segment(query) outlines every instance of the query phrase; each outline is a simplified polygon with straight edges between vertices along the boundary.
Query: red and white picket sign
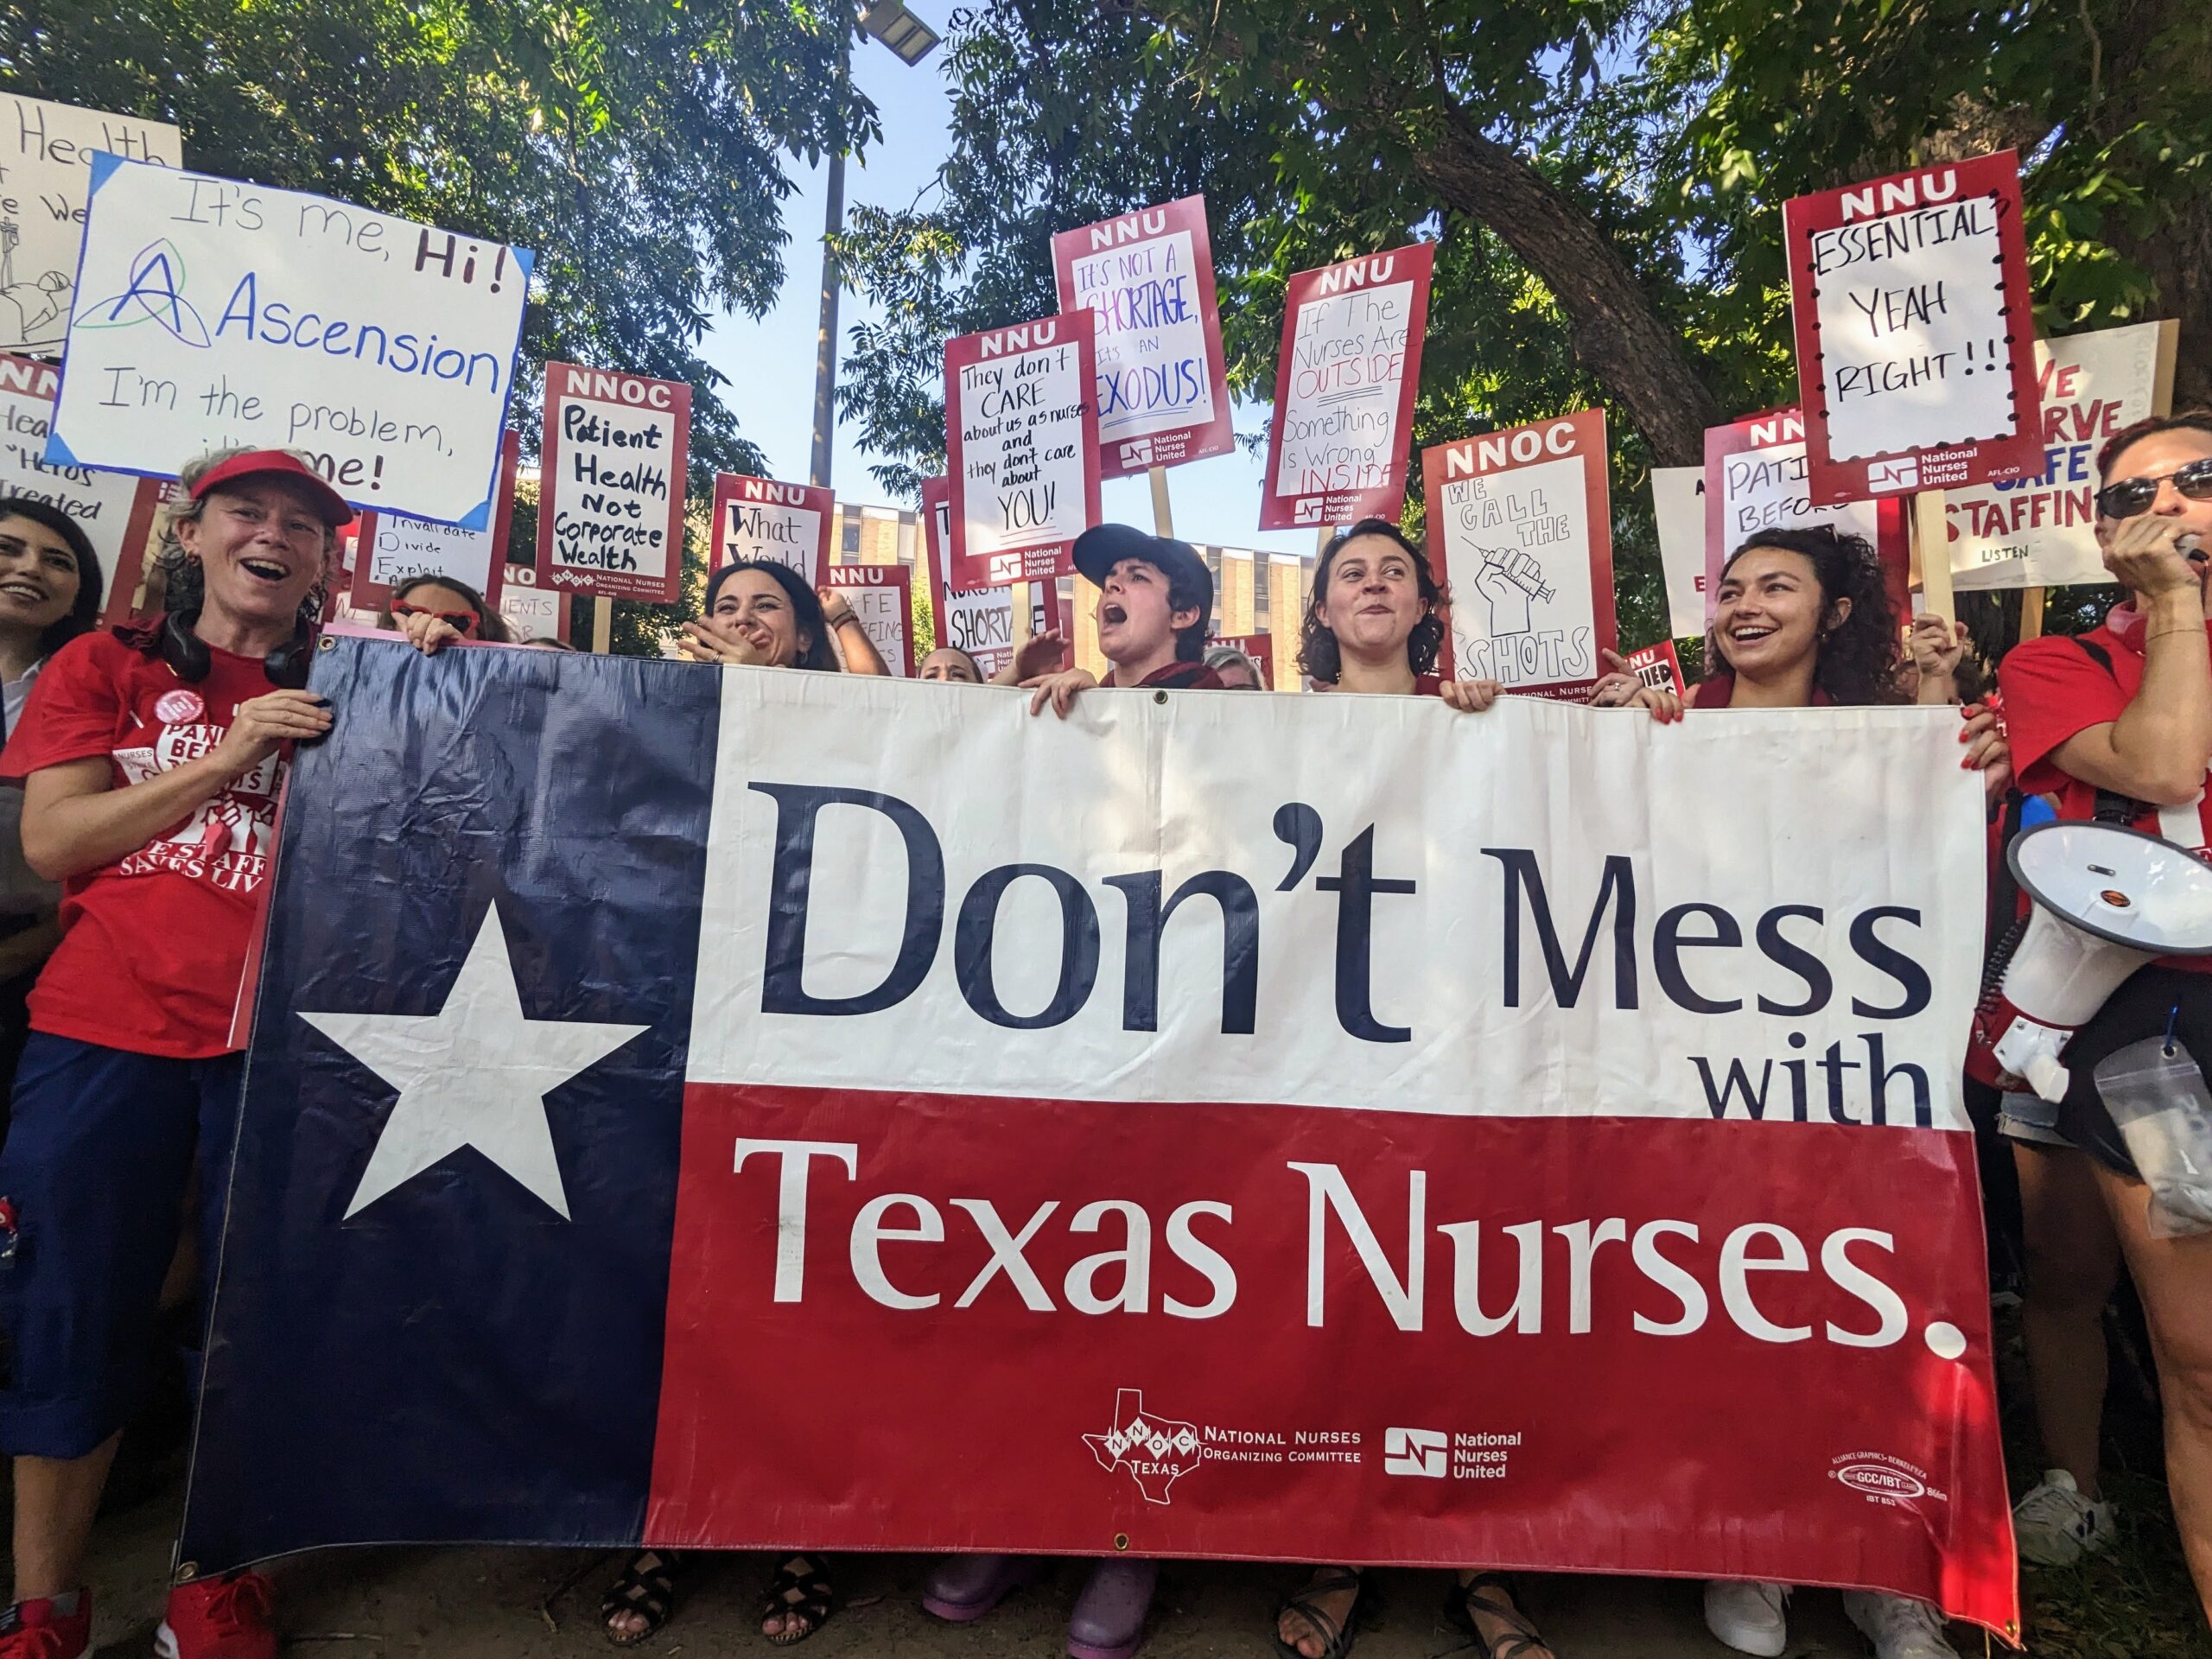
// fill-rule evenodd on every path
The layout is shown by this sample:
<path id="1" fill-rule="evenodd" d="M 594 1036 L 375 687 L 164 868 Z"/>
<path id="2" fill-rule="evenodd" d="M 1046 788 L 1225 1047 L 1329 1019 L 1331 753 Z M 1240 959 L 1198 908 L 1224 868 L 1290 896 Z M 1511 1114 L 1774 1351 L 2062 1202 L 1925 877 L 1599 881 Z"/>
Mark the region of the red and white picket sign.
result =
<path id="1" fill-rule="evenodd" d="M 685 384 L 550 361 L 546 369 L 537 564 L 542 583 L 562 592 L 666 603 L 680 597 L 691 389 Z"/>
<path id="2" fill-rule="evenodd" d="M 504 436 L 490 529 L 478 530 L 376 512 L 364 512 L 359 523 L 358 549 L 350 576 L 349 601 L 354 610 L 377 613 L 387 605 L 392 588 L 412 577 L 425 575 L 453 577 L 476 589 L 493 608 L 498 608 L 509 555 L 508 544 L 519 450 L 518 435 L 509 428 Z"/>
<path id="3" fill-rule="evenodd" d="M 1077 536 L 1101 518 L 1095 324 L 1091 313 L 1077 310 L 984 334 L 955 338 L 946 344 L 946 406 L 950 532 L 949 569 L 954 586 L 969 588 L 1072 575 L 1071 549 Z"/>
<path id="4" fill-rule="evenodd" d="M 793 484 L 744 475 L 716 474 L 712 505 L 709 570 L 720 569 L 739 560 L 772 560 L 794 569 L 812 586 L 822 586 L 830 559 L 830 544 L 836 505 L 834 492 L 827 486 Z"/>
<path id="5" fill-rule="evenodd" d="M 1239 651 L 1253 662 L 1261 677 L 1262 689 L 1271 690 L 1276 686 L 1275 636 L 1268 632 L 1244 634 L 1216 636 L 1209 641 L 1210 645 L 1229 645 Z M 1295 672 L 1294 662 L 1291 666 Z"/>
<path id="6" fill-rule="evenodd" d="M 2042 471 L 2042 439 L 2018 156 L 2006 151 L 1791 199 L 1784 204 L 1784 227 L 1812 502 L 1819 505 L 2021 478 Z"/>
<path id="7" fill-rule="evenodd" d="M 497 606 L 517 642 L 537 639 L 551 639 L 567 641 L 571 620 L 572 596 L 540 585 L 534 566 L 510 563 L 505 567 L 503 584 Z"/>
<path id="8" fill-rule="evenodd" d="M 826 567 L 824 588 L 842 594 L 893 677 L 913 677 L 917 669 L 911 591 L 912 572 L 907 566 L 834 564 Z"/>
<path id="9" fill-rule="evenodd" d="M 1445 677 L 1497 680 L 1507 690 L 1582 702 L 1605 667 L 1600 654 L 1616 645 L 1605 429 L 1603 412 L 1592 410 L 1431 448 L 1423 452 L 1429 558 L 1436 577 L 1450 589 L 1449 626 L 1436 671 Z"/>
<path id="10" fill-rule="evenodd" d="M 1433 244 L 1424 242 L 1294 276 L 1289 282 L 1259 524 L 1262 530 L 1313 528 L 1376 516 L 1394 518 L 1403 510 L 1410 438 L 1435 251 Z"/>
<path id="11" fill-rule="evenodd" d="M 45 451 L 60 377 L 53 365 L 0 353 L 0 496 L 41 501 L 67 515 L 84 531 L 101 563 L 106 589 L 102 598 L 102 614 L 111 622 L 128 616 L 156 513 L 169 488 L 165 481 L 47 462 Z"/>
<path id="12" fill-rule="evenodd" d="M 1676 648 L 1671 638 L 1628 654 L 1626 660 L 1643 687 L 1684 696 L 1688 692 Z"/>
<path id="13" fill-rule="evenodd" d="M 1116 477 L 1228 453 L 1235 444 L 1204 197 L 1194 195 L 1054 235 L 1052 248 L 1062 311 L 1090 309 L 1096 315 L 1100 464 L 1104 477 Z"/>
<path id="14" fill-rule="evenodd" d="M 945 479 L 929 479 L 921 483 L 921 512 L 931 597 L 936 645 L 960 648 L 975 659 L 984 679 L 989 679 L 1011 662 L 1014 649 L 1014 588 L 1007 584 L 962 589 L 947 586 L 946 575 L 950 486 Z M 1061 626 L 1057 582 L 1042 580 L 1030 583 L 1032 638 Z"/>
<path id="15" fill-rule="evenodd" d="M 1717 583 L 1726 560 L 1746 541 L 1761 531 L 1827 525 L 1865 539 L 1876 548 L 1897 614 L 1909 613 L 1910 551 L 1904 499 L 1896 497 L 1816 505 L 1809 490 L 1807 428 L 1795 406 L 1766 410 L 1707 430 L 1704 502 L 1706 530 L 1703 594 L 1704 621 L 1709 625 L 1715 612 Z"/>

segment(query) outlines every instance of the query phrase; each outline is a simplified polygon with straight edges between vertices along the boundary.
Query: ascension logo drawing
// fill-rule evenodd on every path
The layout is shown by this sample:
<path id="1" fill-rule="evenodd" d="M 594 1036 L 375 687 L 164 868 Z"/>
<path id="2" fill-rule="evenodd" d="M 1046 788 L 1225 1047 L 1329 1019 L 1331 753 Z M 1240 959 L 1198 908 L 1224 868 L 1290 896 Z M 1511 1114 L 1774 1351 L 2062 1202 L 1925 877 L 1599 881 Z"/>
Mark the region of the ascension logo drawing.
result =
<path id="1" fill-rule="evenodd" d="M 1164 1506 L 1170 1503 L 1170 1490 L 1177 1478 L 1198 1466 L 1201 1460 L 1200 1440 L 1195 1425 L 1146 1411 L 1140 1389 L 1118 1389 L 1112 1427 L 1104 1433 L 1087 1433 L 1081 1437 L 1103 1470 L 1126 1469 L 1147 1502 Z"/>
<path id="2" fill-rule="evenodd" d="M 181 254 L 170 241 L 163 238 L 142 249 L 131 262 L 129 287 L 122 294 L 104 298 L 82 308 L 74 322 L 81 329 L 128 327 L 150 321 L 183 345 L 201 348 L 211 347 L 213 340 L 204 317 L 182 292 L 186 272 Z"/>

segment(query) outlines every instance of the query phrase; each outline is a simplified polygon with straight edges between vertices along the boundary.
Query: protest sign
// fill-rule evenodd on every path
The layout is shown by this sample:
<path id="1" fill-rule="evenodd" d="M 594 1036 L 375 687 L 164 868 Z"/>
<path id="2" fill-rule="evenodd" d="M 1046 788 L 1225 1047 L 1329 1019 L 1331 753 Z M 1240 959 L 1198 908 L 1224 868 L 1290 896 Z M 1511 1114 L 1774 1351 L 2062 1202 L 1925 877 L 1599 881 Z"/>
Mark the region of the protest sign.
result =
<path id="1" fill-rule="evenodd" d="M 1713 617 L 1719 575 L 1726 561 L 1746 540 L 1764 531 L 1827 525 L 1869 541 L 1880 556 L 1899 615 L 1905 613 L 1910 568 L 1903 502 L 1895 498 L 1816 505 L 1809 492 L 1806 427 L 1795 407 L 1764 411 L 1707 430 L 1704 500 L 1706 524 L 1702 618 L 1695 632 L 1701 633 Z"/>
<path id="2" fill-rule="evenodd" d="M 2038 470 L 2017 480 L 1945 493 L 1954 585 L 1967 590 L 2109 582 L 2094 534 L 2095 455 L 2106 439 L 2155 411 L 2163 332 L 2174 325 L 2152 322 L 2035 342 L 2044 441 Z"/>
<path id="3" fill-rule="evenodd" d="M 1276 678 L 1273 634 L 1262 632 L 1217 636 L 1210 641 L 1210 645 L 1228 645 L 1239 651 L 1250 659 L 1259 671 L 1262 689 L 1271 690 L 1275 688 Z"/>
<path id="4" fill-rule="evenodd" d="M 1448 631 L 1435 671 L 1445 677 L 1496 679 L 1507 690 L 1582 701 L 1605 669 L 1600 653 L 1616 645 L 1605 431 L 1603 411 L 1588 410 L 1424 450 L 1429 557 L 1437 578 L 1452 589 Z"/>
<path id="5" fill-rule="evenodd" d="M 903 565 L 861 565 L 837 564 L 826 567 L 826 588 L 842 594 L 893 677 L 912 677 L 916 669 L 910 569 Z"/>
<path id="6" fill-rule="evenodd" d="M 486 530 L 493 519 L 499 454 L 533 255 L 321 197 L 101 156 L 92 159 L 90 210 L 49 461 L 173 478 L 195 456 L 222 446 L 290 447 L 309 453 L 334 489 L 353 505 Z"/>
<path id="7" fill-rule="evenodd" d="M 794 569 L 811 586 L 820 586 L 830 563 L 831 531 L 836 504 L 834 492 L 828 487 L 785 483 L 743 475 L 716 474 L 712 505 L 709 570 L 720 569 L 739 560 L 771 560 Z"/>
<path id="8" fill-rule="evenodd" d="M 139 575 L 145 543 L 164 492 L 161 485 L 126 475 L 49 462 L 44 458 L 59 376 L 52 365 L 0 354 L 0 496 L 40 501 L 67 515 L 84 531 L 99 560 L 108 586 L 102 608 L 111 608 L 118 593 L 125 609 Z"/>
<path id="9" fill-rule="evenodd" d="M 967 588 L 1071 575 L 1073 540 L 1101 517 L 1093 315 L 1078 310 L 994 332 L 951 339 L 945 346 L 950 543 L 948 569 L 954 586 Z"/>
<path id="10" fill-rule="evenodd" d="M 538 585 L 537 572 L 533 566 L 510 563 L 504 567 L 503 580 L 497 607 L 517 642 L 545 637 L 567 641 L 570 624 L 571 596 Z"/>
<path id="11" fill-rule="evenodd" d="M 1630 653 L 1626 660 L 1643 687 L 1686 697 L 1687 690 L 1676 648 L 1671 639 Z"/>
<path id="12" fill-rule="evenodd" d="M 2026 476 L 2042 466 L 2029 286 L 2017 156 L 2010 150 L 1791 199 L 1783 207 L 1802 404 L 1807 411 L 1808 493 L 1816 505 Z"/>
<path id="13" fill-rule="evenodd" d="M 353 560 L 349 588 L 352 607 L 372 613 L 380 613 L 389 601 L 391 588 L 422 574 L 452 577 L 476 589 L 496 609 L 506 563 L 519 444 L 518 435 L 511 428 L 505 435 L 494 518 L 489 530 L 473 530 L 383 512 L 365 513 L 358 523 L 358 551 Z"/>
<path id="14" fill-rule="evenodd" d="M 1230 452 L 1234 441 L 1204 198 L 1194 195 L 1053 236 L 1052 251 L 1061 311 L 1088 309 L 1096 316 L 1096 391 L 1101 467 L 1104 477 L 1115 477 Z"/>
<path id="15" fill-rule="evenodd" d="M 10 94 L 0 94 L 0 351 L 59 352 L 68 328 L 91 193 L 92 157 L 97 152 L 172 168 L 182 165 L 181 131 L 175 125 Z"/>
<path id="16" fill-rule="evenodd" d="M 935 644 L 961 648 L 976 660 L 985 680 L 992 677 L 1009 664 L 1018 643 L 1014 625 L 1014 588 L 1007 584 L 962 589 L 948 586 L 946 575 L 950 521 L 950 484 L 945 479 L 929 479 L 921 483 L 921 515 L 931 588 Z M 1061 628 L 1057 582 L 1043 579 L 1028 584 L 1032 610 L 1029 637 Z"/>
<path id="17" fill-rule="evenodd" d="M 1669 610 L 1670 635 L 1678 639 L 1702 634 L 1707 620 L 1705 603 L 1707 530 L 1705 472 L 1703 467 L 1653 467 L 1651 474 L 1656 525 Z"/>
<path id="18" fill-rule="evenodd" d="M 547 364 L 537 561 L 541 583 L 567 593 L 667 603 L 678 598 L 683 550 L 690 397 L 690 385 L 554 362 Z"/>
<path id="19" fill-rule="evenodd" d="M 2018 1618 L 1973 1136 L 1959 1077 L 1981 964 L 1982 792 L 1926 709 L 1713 710 L 1675 727 L 1515 696 L 1473 721 L 1428 699 L 1087 693 L 1079 720 L 1029 720 L 999 690 L 480 649 L 427 661 L 399 643 L 344 639 L 316 655 L 314 690 L 359 710 L 296 760 L 283 824 L 181 1549 L 204 1573 L 311 1547 L 385 1541 L 1029 1553 L 1526 1567 L 1855 1586 L 1912 1596 L 2003 1630 Z M 330 893 L 381 894 L 438 925 L 366 927 Z M 451 757 L 436 814 L 421 810 L 420 754 Z M 806 1456 L 760 1426 L 804 1421 Z"/>
<path id="20" fill-rule="evenodd" d="M 1288 285 L 1259 527 L 1265 530 L 1344 524 L 1370 515 L 1395 518 L 1402 509 L 1407 483 L 1407 463 L 1434 257 L 1434 244 L 1426 242 L 1293 276 Z"/>

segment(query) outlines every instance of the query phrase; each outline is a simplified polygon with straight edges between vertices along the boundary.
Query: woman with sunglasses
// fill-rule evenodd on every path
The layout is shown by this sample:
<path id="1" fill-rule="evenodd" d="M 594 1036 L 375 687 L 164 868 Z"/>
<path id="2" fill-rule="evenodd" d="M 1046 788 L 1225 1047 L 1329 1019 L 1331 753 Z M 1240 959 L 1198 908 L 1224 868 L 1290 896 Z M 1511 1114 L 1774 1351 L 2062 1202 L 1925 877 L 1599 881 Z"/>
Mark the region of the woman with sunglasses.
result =
<path id="1" fill-rule="evenodd" d="M 379 626 L 396 627 L 415 638 L 418 632 L 431 632 L 430 623 L 442 624 L 450 634 L 436 629 L 440 643 L 456 639 L 474 642 L 510 644 L 513 639 L 504 618 L 470 586 L 451 576 L 427 574 L 410 578 L 393 587 Z"/>
<path id="2" fill-rule="evenodd" d="M 2123 1260 L 2143 1302 L 2160 1383 L 2170 1491 L 2187 1561 L 2208 1618 L 2212 1618 L 2212 1234 L 2164 1238 L 2151 1225 L 2148 1191 L 2097 1090 L 2096 1064 L 2127 1044 L 2169 1032 L 2203 1070 L 2212 1056 L 2212 958 L 2166 958 L 2140 969 L 2073 1038 L 2065 1054 L 2072 1084 L 2050 1121 L 2009 1129 L 2020 1178 L 2027 1248 L 2027 1352 L 2049 1471 L 2018 1507 L 2022 1554 L 2064 1561 L 2100 1548 L 2113 1535 L 2113 1512 L 2100 1498 L 2095 1454 L 2106 1370 L 2101 1313 Z M 2212 645 L 2208 645 L 2206 584 L 2212 552 L 2212 410 L 2141 421 L 2107 441 L 2099 456 L 2096 531 L 2107 567 L 2130 594 L 2098 628 L 2075 638 L 2046 637 L 2022 644 L 1999 666 L 2005 707 L 2025 789 L 2056 793 L 2059 817 L 2125 823 L 2212 858 L 2207 772 L 2212 763 Z"/>
<path id="3" fill-rule="evenodd" d="M 52 505 L 29 499 L 0 499 L 0 700 L 4 700 L 4 735 L 12 735 L 22 725 L 30 692 L 39 674 L 63 644 L 98 627 L 104 581 L 98 556 L 79 523 Z M 29 997 L 40 969 L 60 940 L 60 887 L 39 875 L 23 859 L 20 830 L 22 791 L 0 785 L 0 1102 L 11 1089 L 16 1065 L 29 1035 Z M 0 1138 L 4 1138 L 5 1106 L 0 1103 Z"/>
<path id="4" fill-rule="evenodd" d="M 684 660 L 722 665 L 840 671 L 831 642 L 833 626 L 820 597 L 794 570 L 772 560 L 740 560 L 716 570 L 708 587 L 703 620 L 684 622 L 676 649 Z M 621 1575 L 602 1596 L 601 1620 L 608 1640 L 618 1647 L 632 1647 L 650 1640 L 665 1626 L 695 1564 L 693 1553 L 650 1548 L 634 1553 Z M 794 1644 L 819 1630 L 836 1608 L 836 1595 L 819 1555 L 796 1554 L 784 1558 L 761 1599 L 761 1634 L 779 1647 Z"/>

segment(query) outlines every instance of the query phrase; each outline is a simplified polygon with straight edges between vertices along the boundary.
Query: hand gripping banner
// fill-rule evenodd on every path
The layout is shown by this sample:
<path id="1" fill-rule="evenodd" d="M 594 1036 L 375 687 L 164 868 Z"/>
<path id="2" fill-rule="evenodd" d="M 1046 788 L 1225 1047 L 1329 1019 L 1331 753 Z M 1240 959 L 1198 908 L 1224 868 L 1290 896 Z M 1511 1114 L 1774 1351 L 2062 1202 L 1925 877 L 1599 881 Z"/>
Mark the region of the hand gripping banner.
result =
<path id="1" fill-rule="evenodd" d="M 2016 1614 L 1973 1150 L 1957 1084 L 1980 955 L 1982 815 L 1942 710 L 1707 711 L 1678 726 L 1514 697 L 1477 716 L 1417 699 L 1086 692 L 1065 723 L 1003 690 L 463 646 L 426 660 L 398 644 L 345 638 L 316 657 L 337 729 L 300 758 L 286 807 L 184 1541 L 203 1570 L 321 1545 L 396 1540 L 1112 1553 L 1732 1576 L 1901 1591 L 2002 1630 Z"/>

